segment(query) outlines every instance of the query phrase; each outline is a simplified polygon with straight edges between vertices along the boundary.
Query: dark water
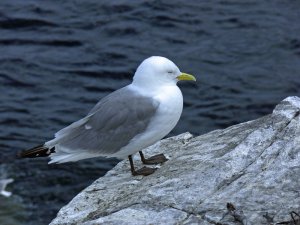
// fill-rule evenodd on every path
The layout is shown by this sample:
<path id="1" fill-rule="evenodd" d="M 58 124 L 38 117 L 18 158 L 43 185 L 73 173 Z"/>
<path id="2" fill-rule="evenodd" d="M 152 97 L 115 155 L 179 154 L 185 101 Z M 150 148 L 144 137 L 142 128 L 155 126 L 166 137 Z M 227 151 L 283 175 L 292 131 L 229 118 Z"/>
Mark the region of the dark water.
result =
<path id="1" fill-rule="evenodd" d="M 129 83 L 135 68 L 143 59 L 152 55 L 160 55 L 168 57 L 176 63 L 182 71 L 194 74 L 198 77 L 198 85 L 186 83 L 179 84 L 184 94 L 185 106 L 182 118 L 172 134 L 177 134 L 187 131 L 198 134 L 256 118 L 271 112 L 275 104 L 287 96 L 300 94 L 300 2 L 295 0 L 197 1 L 158 1 L 38 0 L 0 0 L 0 125 L 0 169 L 2 177 L 12 177 L 16 181 L 9 186 L 14 195 L 7 199 L 0 196 L 0 224 L 47 224 L 54 218 L 59 208 L 64 205 L 81 190 L 112 167 L 116 161 L 97 159 L 62 165 L 47 165 L 47 159 L 26 160 L 18 161 L 14 157 L 17 152 L 41 143 L 51 138 L 53 133 L 74 121 L 84 116 L 97 101 L 108 93 Z"/>

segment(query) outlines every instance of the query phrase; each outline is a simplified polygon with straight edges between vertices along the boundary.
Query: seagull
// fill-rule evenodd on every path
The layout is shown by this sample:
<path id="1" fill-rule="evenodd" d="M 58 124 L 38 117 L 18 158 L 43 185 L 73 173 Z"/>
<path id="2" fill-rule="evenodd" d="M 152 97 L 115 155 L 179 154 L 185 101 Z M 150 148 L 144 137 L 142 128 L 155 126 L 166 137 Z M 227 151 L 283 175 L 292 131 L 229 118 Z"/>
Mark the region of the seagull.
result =
<path id="1" fill-rule="evenodd" d="M 59 163 L 72 162 L 84 159 L 96 157 L 114 157 L 120 159 L 124 159 L 128 157 L 130 164 L 132 176 L 141 175 L 147 176 L 151 174 L 157 169 L 145 166 L 140 169 L 136 169 L 132 159 L 132 155 L 139 152 L 143 164 L 159 164 L 168 160 L 162 153 L 148 158 L 144 157 L 142 150 L 165 137 L 176 125 L 182 113 L 183 105 L 183 97 L 181 91 L 177 85 L 178 81 L 185 80 L 196 81 L 194 76 L 186 73 L 182 73 L 176 65 L 170 60 L 164 57 L 158 56 L 153 56 L 144 60 L 138 67 L 133 77 L 132 83 L 124 87 L 113 92 L 100 100 L 85 117 L 60 130 L 55 134 L 55 138 L 43 144 L 31 149 L 23 151 L 18 155 L 22 158 L 27 158 L 49 156 L 52 160 L 48 163 Z"/>

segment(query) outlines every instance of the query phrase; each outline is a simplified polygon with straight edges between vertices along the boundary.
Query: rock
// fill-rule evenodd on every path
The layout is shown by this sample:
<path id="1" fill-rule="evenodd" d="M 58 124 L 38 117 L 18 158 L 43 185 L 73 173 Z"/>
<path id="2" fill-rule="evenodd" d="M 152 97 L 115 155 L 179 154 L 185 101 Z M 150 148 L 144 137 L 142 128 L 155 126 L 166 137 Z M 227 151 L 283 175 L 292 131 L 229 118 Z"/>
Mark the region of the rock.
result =
<path id="1" fill-rule="evenodd" d="M 253 121 L 242 123 L 223 130 L 218 130 L 193 138 L 191 134 L 186 133 L 163 140 L 145 150 L 146 156 L 164 152 L 170 160 L 165 163 L 153 174 L 147 177 L 133 177 L 130 173 L 128 160 L 121 161 L 117 166 L 80 193 L 66 206 L 61 209 L 50 225 L 63 224 L 83 224 L 87 225 L 102 224 L 201 224 L 235 224 L 260 225 L 288 221 L 292 223 L 291 212 L 295 221 L 299 219 L 300 203 L 300 97 L 289 97 L 282 101 L 271 114 Z M 134 159 L 137 166 L 142 166 L 137 155 Z"/>

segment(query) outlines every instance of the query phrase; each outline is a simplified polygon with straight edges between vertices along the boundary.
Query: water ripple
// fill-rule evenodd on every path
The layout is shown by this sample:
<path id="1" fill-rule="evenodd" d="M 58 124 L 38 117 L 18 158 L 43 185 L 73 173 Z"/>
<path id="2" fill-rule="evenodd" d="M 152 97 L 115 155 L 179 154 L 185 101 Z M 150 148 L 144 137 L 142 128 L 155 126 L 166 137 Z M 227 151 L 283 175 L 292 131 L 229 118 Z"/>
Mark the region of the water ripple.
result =
<path id="1" fill-rule="evenodd" d="M 300 24 L 299 3 L 295 1 L 255 1 L 251 0 L 213 1 L 185 1 L 181 0 L 167 1 L 98 1 L 94 0 L 84 1 L 32 0 L 28 1 L 16 0 L 1 0 L 0 5 L 0 139 L 0 158 L 1 166 L 5 166 L 8 177 L 14 177 L 15 181 L 11 186 L 15 195 L 1 207 L 14 218 L 8 222 L 5 213 L 0 215 L 0 224 L 23 224 L 27 225 L 47 224 L 55 215 L 58 209 L 65 204 L 79 191 L 114 165 L 115 161 L 96 159 L 62 165 L 48 165 L 46 159 L 16 161 L 14 157 L 18 151 L 37 145 L 53 137 L 55 132 L 85 115 L 101 97 L 129 83 L 136 68 L 143 58 L 153 55 L 163 55 L 173 60 L 185 72 L 193 74 L 197 77 L 197 84 L 179 83 L 184 95 L 184 109 L 182 117 L 172 134 L 188 131 L 199 134 L 256 118 L 271 112 L 275 104 L 289 95 L 299 95 L 300 86 L 299 65 L 300 47 Z M 18 210 L 11 211 L 10 207 Z"/>

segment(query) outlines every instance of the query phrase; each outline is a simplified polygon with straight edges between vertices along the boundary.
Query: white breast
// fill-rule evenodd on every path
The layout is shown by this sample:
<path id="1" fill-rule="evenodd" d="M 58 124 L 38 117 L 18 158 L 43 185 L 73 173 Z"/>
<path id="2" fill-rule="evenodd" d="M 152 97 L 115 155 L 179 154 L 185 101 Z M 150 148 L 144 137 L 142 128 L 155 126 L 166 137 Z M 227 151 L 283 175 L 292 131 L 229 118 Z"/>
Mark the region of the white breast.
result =
<path id="1" fill-rule="evenodd" d="M 145 132 L 141 134 L 136 136 L 129 144 L 121 149 L 113 156 L 120 158 L 125 158 L 129 155 L 133 154 L 155 143 L 164 137 L 174 128 L 178 121 L 181 115 L 183 107 L 183 99 L 182 94 L 180 90 L 176 85 L 170 86 L 164 86 L 162 90 L 155 92 L 160 93 L 152 97 L 160 102 L 158 110 L 153 119 L 150 123 Z"/>

